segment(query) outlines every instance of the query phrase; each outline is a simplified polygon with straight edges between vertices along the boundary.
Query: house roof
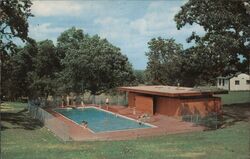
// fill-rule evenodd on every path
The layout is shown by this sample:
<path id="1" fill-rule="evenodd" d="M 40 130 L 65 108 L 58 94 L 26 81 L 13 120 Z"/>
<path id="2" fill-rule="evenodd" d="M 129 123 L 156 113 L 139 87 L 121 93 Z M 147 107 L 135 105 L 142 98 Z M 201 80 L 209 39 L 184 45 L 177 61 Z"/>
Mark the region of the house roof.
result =
<path id="1" fill-rule="evenodd" d="M 195 96 L 210 95 L 214 94 L 215 91 L 209 90 L 204 90 L 196 88 L 185 87 L 167 86 L 162 85 L 158 85 L 156 86 L 145 86 L 127 87 L 119 87 L 118 90 L 123 91 L 139 93 L 146 94 L 164 96 L 174 97 L 181 96 Z"/>
<path id="2" fill-rule="evenodd" d="M 220 76 L 216 78 L 225 79 L 230 79 L 234 77 L 236 77 L 241 74 L 246 74 L 244 73 L 239 72 L 237 73 L 226 76 L 222 77 L 224 76 Z"/>

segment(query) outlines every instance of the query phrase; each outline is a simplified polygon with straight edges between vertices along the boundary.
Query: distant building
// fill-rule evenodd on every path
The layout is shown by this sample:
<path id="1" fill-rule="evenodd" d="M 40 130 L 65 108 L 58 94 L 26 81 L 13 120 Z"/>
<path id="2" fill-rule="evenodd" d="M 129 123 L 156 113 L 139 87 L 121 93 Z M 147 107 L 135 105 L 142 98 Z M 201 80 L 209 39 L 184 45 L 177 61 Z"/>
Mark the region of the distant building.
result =
<path id="1" fill-rule="evenodd" d="M 231 91 L 244 90 L 250 90 L 250 75 L 243 73 L 238 73 L 236 74 L 231 76 L 221 77 L 217 77 L 217 87 L 223 89 Z"/>

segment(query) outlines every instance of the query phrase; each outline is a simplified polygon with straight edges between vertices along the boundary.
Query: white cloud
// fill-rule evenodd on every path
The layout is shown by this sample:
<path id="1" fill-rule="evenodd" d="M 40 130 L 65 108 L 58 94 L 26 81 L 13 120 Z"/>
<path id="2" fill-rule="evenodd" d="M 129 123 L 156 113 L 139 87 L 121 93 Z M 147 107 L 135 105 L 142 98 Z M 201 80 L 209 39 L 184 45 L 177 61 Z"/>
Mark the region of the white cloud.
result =
<path id="1" fill-rule="evenodd" d="M 61 32 L 66 28 L 58 27 L 52 27 L 51 23 L 43 23 L 43 24 L 35 26 L 34 25 L 32 26 L 31 27 L 32 32 L 43 33 L 50 33 Z"/>
<path id="2" fill-rule="evenodd" d="M 127 27 L 129 24 L 129 20 L 124 18 L 119 18 L 108 17 L 104 18 L 99 18 L 95 20 L 94 19 L 94 23 L 100 26 L 101 26 L 100 32 L 99 32 L 101 37 L 111 39 L 122 39 L 124 38 L 125 40 L 131 38 L 130 30 L 131 29 Z"/>
<path id="3" fill-rule="evenodd" d="M 52 0 L 54 1 L 33 1 L 33 4 L 31 8 L 32 12 L 35 16 L 58 16 L 62 15 L 69 16 L 81 16 L 86 15 L 90 13 L 95 10 L 96 12 L 99 8 L 100 10 L 100 5 L 97 4 L 90 1 L 58 1 Z"/>
<path id="4" fill-rule="evenodd" d="M 150 3 L 146 14 L 142 17 L 141 18 L 131 22 L 130 25 L 132 28 L 136 30 L 140 33 L 144 35 L 155 36 L 153 35 L 165 34 L 166 32 L 170 33 L 172 32 L 168 30 L 176 30 L 175 22 L 173 20 L 174 16 L 178 11 L 181 8 L 177 7 L 167 7 L 165 1 L 158 1 Z"/>
<path id="5" fill-rule="evenodd" d="M 176 25 L 173 19 L 175 14 L 180 10 L 181 2 L 171 1 L 135 1 L 131 2 L 111 1 L 79 1 L 75 0 L 67 1 L 58 1 L 54 0 L 52 1 L 33 1 L 32 11 L 37 19 L 41 18 L 40 22 L 36 20 L 30 27 L 30 36 L 38 40 L 50 39 L 56 42 L 56 38 L 70 25 L 79 27 L 80 28 L 92 35 L 97 34 L 104 38 L 108 39 L 112 43 L 117 46 L 120 47 L 123 53 L 128 55 L 129 58 L 136 67 L 144 67 L 146 63 L 145 51 L 147 51 L 147 43 L 151 38 L 161 36 L 165 38 L 169 38 L 172 37 L 176 39 L 180 42 L 185 43 L 185 39 L 194 31 L 202 33 L 203 29 L 197 25 L 184 27 L 180 30 L 177 30 Z M 41 25 L 33 25 L 39 23 Z"/>
<path id="6" fill-rule="evenodd" d="M 63 27 L 56 27 L 51 25 L 51 23 L 44 23 L 40 25 L 30 25 L 29 30 L 30 35 L 29 36 L 37 40 L 41 40 L 50 39 L 54 41 L 55 43 L 56 41 L 56 39 L 59 34 L 65 30 L 67 29 Z"/>
<path id="7" fill-rule="evenodd" d="M 128 57 L 133 64 L 136 64 L 136 61 L 140 60 L 141 62 L 146 63 L 145 60 L 145 44 L 147 43 L 147 39 L 134 31 L 130 26 L 130 20 L 125 18 L 123 18 L 105 17 L 107 18 L 98 18 L 93 22 L 101 28 L 98 34 L 103 38 L 107 38 L 111 43 L 119 47 L 120 47 L 122 52 L 128 55 Z"/>
<path id="8" fill-rule="evenodd" d="M 174 15 L 178 12 L 179 8 L 180 7 L 166 7 L 166 1 L 154 1 L 156 2 L 151 2 L 146 10 L 146 13 L 141 17 L 133 20 L 119 17 L 111 16 L 99 18 L 94 21 L 94 23 L 102 27 L 100 31 L 101 35 L 107 38 L 120 39 L 124 38 L 129 41 L 133 40 L 134 39 L 139 39 L 136 37 L 141 36 L 143 36 L 147 38 L 147 37 L 158 36 L 167 32 L 168 32 L 168 29 L 177 29 L 173 20 Z"/>
<path id="9" fill-rule="evenodd" d="M 130 27 L 141 34 L 141 35 L 145 35 L 153 37 L 154 36 L 168 36 L 173 37 L 179 35 L 185 35 L 188 33 L 192 34 L 191 33 L 192 31 L 196 31 L 198 33 L 202 33 L 204 32 L 203 28 L 197 25 L 193 25 L 192 27 L 184 27 L 180 30 L 177 30 L 176 25 L 174 18 L 175 14 L 177 14 L 180 9 L 180 7 L 171 7 L 173 6 L 167 4 L 166 1 L 156 1 L 151 3 L 150 3 L 146 13 L 144 16 L 131 22 Z"/>

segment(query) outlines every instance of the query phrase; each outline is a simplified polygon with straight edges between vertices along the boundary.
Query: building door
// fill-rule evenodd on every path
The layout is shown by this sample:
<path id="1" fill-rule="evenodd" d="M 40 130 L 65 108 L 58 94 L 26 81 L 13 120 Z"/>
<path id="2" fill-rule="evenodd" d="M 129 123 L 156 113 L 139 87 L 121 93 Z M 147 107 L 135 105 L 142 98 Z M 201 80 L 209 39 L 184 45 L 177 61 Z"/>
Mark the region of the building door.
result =
<path id="1" fill-rule="evenodd" d="M 138 110 L 144 113 L 149 113 L 147 114 L 153 115 L 153 97 L 148 96 L 136 95 L 135 98 L 135 104 L 136 110 Z"/>

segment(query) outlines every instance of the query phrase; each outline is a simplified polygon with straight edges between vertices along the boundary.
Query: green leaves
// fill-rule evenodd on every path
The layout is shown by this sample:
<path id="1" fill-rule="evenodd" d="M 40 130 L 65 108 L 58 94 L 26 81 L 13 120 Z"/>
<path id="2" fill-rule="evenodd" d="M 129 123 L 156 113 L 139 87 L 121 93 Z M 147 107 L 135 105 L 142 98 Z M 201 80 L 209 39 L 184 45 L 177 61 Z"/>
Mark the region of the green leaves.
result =
<path id="1" fill-rule="evenodd" d="M 82 30 L 78 30 L 74 28 L 67 30 L 60 35 L 58 39 L 58 48 L 64 48 L 65 57 L 61 60 L 64 67 L 63 71 L 62 69 L 60 80 L 63 81 L 67 88 L 68 91 L 78 92 L 88 91 L 92 94 L 100 94 L 121 85 L 130 83 L 134 78 L 132 71 L 132 67 L 129 63 L 127 57 L 121 54 L 120 49 L 116 47 L 109 43 L 106 39 L 101 39 L 98 35 L 93 36 L 85 35 Z"/>
<path id="2" fill-rule="evenodd" d="M 21 0 L 23 1 L 14 0 L 8 1 L 10 0 L 1 0 L 0 5 L 0 20 L 1 18 L 0 24 L 1 50 L 2 48 L 5 52 L 6 51 L 13 48 L 14 43 L 13 43 L 12 39 L 17 37 L 24 41 L 29 39 L 28 38 L 28 24 L 27 19 L 31 16 L 32 16 L 30 8 L 32 4 L 30 0 Z"/>
<path id="3" fill-rule="evenodd" d="M 60 60 L 56 54 L 56 49 L 51 40 L 45 40 L 34 44 L 28 44 L 23 48 L 16 53 L 11 56 L 11 67 L 12 71 L 10 75 L 11 77 L 11 82 L 13 86 L 10 90 L 10 93 L 16 98 L 22 96 L 37 97 L 39 96 L 46 97 L 50 94 L 51 95 L 55 93 L 55 86 L 56 72 L 58 72 L 60 68 Z"/>
<path id="4" fill-rule="evenodd" d="M 212 0 L 208 1 L 206 0 L 202 1 L 198 0 L 189 0 L 186 4 L 182 6 L 178 14 L 174 15 L 178 30 L 188 24 L 197 24 L 202 26 L 206 32 L 205 36 L 200 36 L 193 32 L 191 36 L 186 40 L 190 43 L 194 39 L 197 47 L 196 51 L 195 51 L 198 55 L 203 53 L 198 50 L 202 51 L 206 50 L 207 55 L 206 59 L 202 60 L 205 64 L 206 63 L 210 62 L 210 68 L 215 68 L 214 73 L 211 79 L 219 75 L 228 74 L 236 72 L 246 72 L 250 65 L 249 60 L 249 50 L 245 44 L 246 39 L 250 37 L 250 15 L 247 7 L 250 3 L 249 0 L 236 1 L 232 0 Z M 248 68 L 241 67 L 245 64 L 237 57 L 240 55 L 248 61 Z"/>
<path id="5" fill-rule="evenodd" d="M 249 49 L 246 44 L 246 39 L 250 37 L 250 20 L 249 7 L 250 3 L 249 0 L 236 1 L 234 0 L 196 0 L 189 0 L 186 4 L 182 6 L 178 14 L 174 15 L 178 30 L 188 24 L 197 24 L 203 27 L 206 32 L 204 36 L 197 35 L 194 31 L 187 40 L 188 42 L 195 41 L 195 46 L 186 50 L 185 61 L 193 67 L 191 68 L 185 68 L 184 71 L 186 78 L 190 74 L 196 75 L 195 79 L 198 85 L 202 80 L 206 83 L 213 83 L 216 77 L 220 75 L 226 75 L 238 72 L 246 72 L 250 73 Z"/>
<path id="6" fill-rule="evenodd" d="M 12 41 L 14 40 L 12 39 L 19 38 L 24 41 L 32 41 L 28 37 L 28 24 L 27 19 L 32 15 L 30 11 L 31 4 L 32 4 L 30 0 L 21 0 L 23 1 L 15 0 L 1 0 L 0 3 L 0 46 L 1 68 L 1 85 L 2 83 L 1 92 L 1 99 L 3 95 L 12 96 L 11 94 L 17 94 L 15 93 L 10 91 L 9 89 L 13 90 L 13 86 L 10 81 L 11 77 L 11 68 L 12 70 L 11 61 L 11 56 L 16 52 L 17 48 L 16 44 Z"/>
<path id="7" fill-rule="evenodd" d="M 149 52 L 146 53 L 146 56 L 148 56 L 148 60 L 147 70 L 146 70 L 149 81 L 153 84 L 163 84 L 174 85 L 180 82 L 180 76 L 178 76 L 181 70 L 180 71 L 182 59 L 181 52 L 182 54 L 182 45 L 180 44 L 175 43 L 175 39 L 164 39 L 160 37 L 156 38 L 158 39 L 153 38 L 148 42 Z"/>

